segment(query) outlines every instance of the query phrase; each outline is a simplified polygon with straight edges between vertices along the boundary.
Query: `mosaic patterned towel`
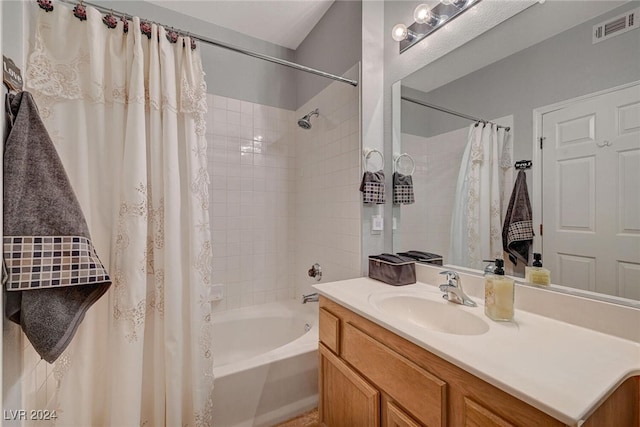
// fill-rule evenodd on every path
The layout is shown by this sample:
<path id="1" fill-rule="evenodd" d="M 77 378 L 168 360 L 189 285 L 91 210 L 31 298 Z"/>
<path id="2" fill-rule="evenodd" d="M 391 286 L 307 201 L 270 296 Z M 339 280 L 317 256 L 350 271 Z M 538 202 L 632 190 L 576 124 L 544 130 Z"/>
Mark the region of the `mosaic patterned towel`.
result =
<path id="1" fill-rule="evenodd" d="M 10 107 L 15 119 L 5 144 L 4 159 L 4 175 L 3 260 L 7 317 L 20 325 L 36 351 L 49 363 L 55 361 L 68 345 L 86 312 L 109 288 L 111 281 L 92 244 L 85 219 L 54 146 L 38 114 L 36 105 L 30 93 L 23 92 L 11 96 Z"/>
<path id="2" fill-rule="evenodd" d="M 529 254 L 530 248 L 533 242 L 534 233 L 532 223 L 532 210 L 529 198 L 525 171 L 519 170 L 505 217 L 502 233 L 503 249 L 509 254 L 509 258 L 515 266 L 518 260 L 522 261 L 525 265 L 528 264 Z"/>
<path id="3" fill-rule="evenodd" d="M 384 172 L 381 170 L 377 172 L 364 171 L 363 177 L 360 188 L 360 190 L 363 194 L 363 203 L 384 204 L 385 202 L 385 179 Z"/>
<path id="4" fill-rule="evenodd" d="M 412 178 L 412 175 L 405 175 L 398 172 L 394 172 L 393 177 L 393 204 L 413 204 L 415 200 Z"/>
<path id="5" fill-rule="evenodd" d="M 8 280 L 6 285 L 8 290 L 27 290 L 33 288 L 60 287 L 65 286 L 82 285 L 107 281 L 110 280 L 89 239 L 81 236 L 61 236 L 57 237 L 47 236 L 4 236 L 4 260 Z"/>

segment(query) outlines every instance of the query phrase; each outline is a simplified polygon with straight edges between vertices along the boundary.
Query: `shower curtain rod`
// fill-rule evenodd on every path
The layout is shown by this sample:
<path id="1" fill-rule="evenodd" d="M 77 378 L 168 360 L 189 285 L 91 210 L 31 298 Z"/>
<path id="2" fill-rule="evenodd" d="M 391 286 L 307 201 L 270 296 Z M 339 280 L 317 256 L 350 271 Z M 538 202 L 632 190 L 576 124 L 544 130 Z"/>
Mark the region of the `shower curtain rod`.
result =
<path id="1" fill-rule="evenodd" d="M 259 59 L 274 63 L 298 70 L 352 85 L 353 87 L 358 86 L 358 81 L 335 75 L 309 67 L 289 61 L 245 49 L 200 35 L 195 35 L 191 33 L 177 29 L 175 29 L 178 33 L 186 34 L 193 39 L 203 43 L 215 46 Z M 83 0 L 81 3 L 95 8 L 104 13 L 109 13 L 118 16 L 122 16 L 126 18 L 132 18 L 132 15 L 118 11 L 92 3 Z M 68 0 L 57 0 L 60 2 L 72 5 L 78 4 L 78 1 Z M 167 28 L 174 28 L 157 22 L 149 21 Z"/>
<path id="2" fill-rule="evenodd" d="M 461 113 L 442 107 L 419 100 L 405 96 L 401 96 L 401 99 L 420 105 L 443 112 L 449 114 L 473 121 L 478 122 L 496 124 L 498 128 L 504 128 L 508 132 L 510 131 L 510 127 L 499 125 L 493 122 L 483 119 L 478 118 Z"/>

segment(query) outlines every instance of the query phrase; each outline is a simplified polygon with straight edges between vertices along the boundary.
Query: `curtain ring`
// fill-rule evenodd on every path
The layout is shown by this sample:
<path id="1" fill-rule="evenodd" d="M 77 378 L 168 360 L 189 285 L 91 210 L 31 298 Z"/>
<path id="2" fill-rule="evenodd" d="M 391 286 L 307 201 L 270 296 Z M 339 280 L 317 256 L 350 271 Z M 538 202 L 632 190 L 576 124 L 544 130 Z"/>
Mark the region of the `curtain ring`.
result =
<path id="1" fill-rule="evenodd" d="M 126 15 L 123 11 L 121 18 L 122 23 L 123 21 L 123 31 L 126 35 L 128 32 L 128 27 L 129 25 L 127 17 L 126 19 Z"/>
<path id="2" fill-rule="evenodd" d="M 73 12 L 74 16 L 78 18 L 81 22 L 87 19 L 87 13 L 82 1 L 83 0 L 79 0 L 79 3 L 74 7 Z"/>
<path id="3" fill-rule="evenodd" d="M 47 12 L 49 12 L 53 11 L 54 7 L 51 0 L 37 0 L 39 7 Z"/>
<path id="4" fill-rule="evenodd" d="M 112 29 L 117 27 L 117 23 L 118 23 L 117 19 L 114 15 L 113 13 L 113 9 L 112 9 L 109 14 L 104 15 L 102 20 L 105 25 L 109 28 Z"/>

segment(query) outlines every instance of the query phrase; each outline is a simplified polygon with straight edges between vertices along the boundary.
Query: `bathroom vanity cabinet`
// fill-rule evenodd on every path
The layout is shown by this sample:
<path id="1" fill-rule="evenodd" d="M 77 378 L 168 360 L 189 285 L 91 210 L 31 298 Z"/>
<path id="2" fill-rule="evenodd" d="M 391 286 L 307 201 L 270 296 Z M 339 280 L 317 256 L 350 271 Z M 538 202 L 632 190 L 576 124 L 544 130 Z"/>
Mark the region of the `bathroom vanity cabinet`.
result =
<path id="1" fill-rule="evenodd" d="M 376 426 L 410 427 L 417 426 L 501 426 L 564 426 L 560 421 L 405 339 L 326 298 L 321 296 L 319 318 L 320 332 L 319 359 L 319 413 L 321 423 L 329 427 Z M 586 421 L 585 426 L 639 427 L 640 386 L 639 377 L 632 377 L 624 382 Z"/>

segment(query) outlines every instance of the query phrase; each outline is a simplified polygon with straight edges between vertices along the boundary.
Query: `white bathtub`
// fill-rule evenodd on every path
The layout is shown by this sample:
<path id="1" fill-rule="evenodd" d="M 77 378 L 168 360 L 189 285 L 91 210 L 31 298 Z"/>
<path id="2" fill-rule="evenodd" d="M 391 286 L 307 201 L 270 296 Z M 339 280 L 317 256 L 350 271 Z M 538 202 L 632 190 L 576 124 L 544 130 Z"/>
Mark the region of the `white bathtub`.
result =
<path id="1" fill-rule="evenodd" d="M 214 427 L 229 427 L 270 426 L 293 417 L 317 406 L 318 324 L 318 303 L 303 304 L 295 300 L 289 300 L 213 314 L 214 394 Z"/>

